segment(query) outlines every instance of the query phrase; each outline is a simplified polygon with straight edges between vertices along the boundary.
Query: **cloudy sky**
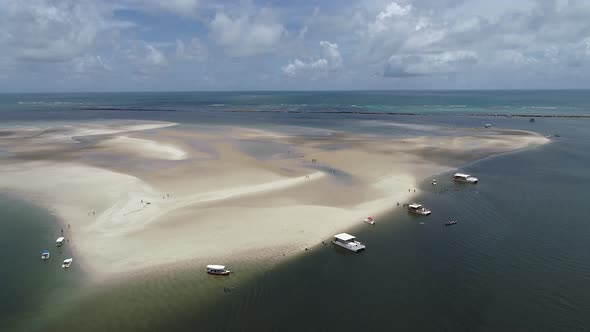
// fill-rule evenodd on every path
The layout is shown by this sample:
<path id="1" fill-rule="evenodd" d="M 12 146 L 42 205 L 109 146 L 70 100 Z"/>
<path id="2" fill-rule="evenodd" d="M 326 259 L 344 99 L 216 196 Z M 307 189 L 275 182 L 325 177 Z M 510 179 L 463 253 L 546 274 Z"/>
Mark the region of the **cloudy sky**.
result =
<path id="1" fill-rule="evenodd" d="M 590 1 L 586 0 L 313 0 L 221 1 L 191 0 L 0 0 L 0 92 L 31 91 L 125 91 L 148 90 L 257 90 L 380 89 L 552 88 L 590 88 Z"/>

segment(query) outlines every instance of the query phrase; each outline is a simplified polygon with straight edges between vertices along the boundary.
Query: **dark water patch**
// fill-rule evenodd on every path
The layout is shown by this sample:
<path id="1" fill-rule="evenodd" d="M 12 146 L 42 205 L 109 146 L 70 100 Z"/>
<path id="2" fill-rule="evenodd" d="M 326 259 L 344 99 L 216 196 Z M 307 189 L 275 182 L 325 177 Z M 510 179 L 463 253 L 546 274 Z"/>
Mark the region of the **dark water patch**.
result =
<path id="1" fill-rule="evenodd" d="M 380 219 L 375 227 L 355 230 L 354 234 L 369 247 L 364 255 L 343 254 L 331 246 L 321 247 L 301 259 L 273 271 L 272 278 L 262 277 L 243 287 L 242 297 L 225 300 L 206 316 L 199 315 L 191 320 L 169 322 L 172 330 L 195 328 L 215 329 L 217 321 L 224 321 L 222 330 L 299 331 L 319 331 L 341 329 L 384 330 L 390 329 L 438 331 L 553 330 L 583 330 L 590 322 L 590 294 L 587 290 L 589 250 L 586 239 L 590 237 L 590 229 L 581 217 L 590 212 L 583 203 L 585 187 L 572 184 L 590 183 L 586 171 L 579 169 L 581 155 L 571 160 L 573 167 L 551 167 L 553 162 L 567 163 L 563 157 L 574 151 L 585 151 L 583 140 L 577 140 L 578 144 L 571 152 L 568 145 L 553 144 L 540 149 L 498 157 L 468 166 L 464 170 L 480 177 L 478 185 L 463 185 L 441 178 L 450 174 L 437 175 L 440 186 L 435 191 L 429 183 L 424 183 L 424 193 L 416 199 L 433 210 L 433 216 L 422 218 L 409 215 L 400 208 Z M 447 228 L 443 223 L 450 219 L 459 219 L 459 224 Z M 547 165 L 538 168 L 531 165 Z"/>
<path id="2" fill-rule="evenodd" d="M 56 221 L 48 212 L 11 195 L 0 194 L 0 225 L 3 229 L 0 233 L 0 239 L 4 249 L 0 253 L 0 283 L 2 287 L 2 294 L 0 304 L 0 331 L 12 331 L 27 330 L 26 326 L 33 323 L 38 317 L 51 310 L 51 306 L 58 305 L 68 297 L 67 292 L 77 289 L 81 272 L 76 264 L 66 271 L 61 266 L 63 259 L 72 257 L 67 243 L 61 248 L 55 247 L 55 239 L 61 235 L 61 228 Z M 41 261 L 41 253 L 45 250 L 50 250 L 50 258 L 46 261 Z M 68 237 L 68 231 L 64 230 L 64 235 Z"/>

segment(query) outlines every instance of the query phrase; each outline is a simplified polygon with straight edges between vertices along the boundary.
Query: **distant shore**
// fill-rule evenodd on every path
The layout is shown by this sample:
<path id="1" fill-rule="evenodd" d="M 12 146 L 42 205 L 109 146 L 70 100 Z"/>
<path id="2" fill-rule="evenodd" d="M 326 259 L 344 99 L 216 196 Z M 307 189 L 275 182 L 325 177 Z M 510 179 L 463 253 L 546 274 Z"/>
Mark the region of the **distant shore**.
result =
<path id="1" fill-rule="evenodd" d="M 256 259 L 288 257 L 328 240 L 332 235 L 363 224 L 361 220 L 370 215 L 376 217 L 411 200 L 419 191 L 416 183 L 424 178 L 487 156 L 545 144 L 550 140 L 533 132 L 493 129 L 467 136 L 428 136 L 405 138 L 378 137 L 334 131 L 329 135 L 297 134 L 228 126 L 177 125 L 169 122 L 127 121 L 93 121 L 2 129 L 5 138 L 0 148 L 11 153 L 0 162 L 0 190 L 14 190 L 50 209 L 66 225 L 71 225 L 69 244 L 75 252 L 76 258 L 93 279 L 102 280 L 152 268 L 195 260 L 212 263 L 240 259 Z"/>

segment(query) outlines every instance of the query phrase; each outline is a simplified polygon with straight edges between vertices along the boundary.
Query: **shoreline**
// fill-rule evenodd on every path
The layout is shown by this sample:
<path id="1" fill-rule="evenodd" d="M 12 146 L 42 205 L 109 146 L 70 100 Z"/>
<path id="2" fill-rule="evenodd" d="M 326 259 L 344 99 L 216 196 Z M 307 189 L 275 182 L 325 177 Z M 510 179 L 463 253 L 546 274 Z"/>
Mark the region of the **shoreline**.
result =
<path id="1" fill-rule="evenodd" d="M 294 146 L 308 161 L 315 157 L 340 173 L 313 170 L 296 158 L 290 156 L 261 161 L 226 143 L 219 143 L 214 134 L 176 129 L 168 125 L 159 129 L 175 135 L 168 138 L 154 137 L 151 130 L 110 132 L 97 139 L 101 143 L 125 132 L 125 137 L 135 135 L 131 144 L 100 145 L 64 154 L 70 161 L 41 160 L 21 162 L 24 173 L 1 164 L 3 171 L 10 170 L 17 180 L 8 184 L 21 193 L 31 189 L 18 183 L 22 177 L 37 184 L 38 190 L 24 195 L 52 211 L 64 225 L 71 223 L 77 233 L 70 243 L 82 266 L 94 280 L 107 280 L 167 266 L 188 264 L 214 257 L 245 257 L 244 252 L 253 251 L 258 255 L 249 259 L 294 257 L 322 243 L 330 235 L 365 225 L 361 220 L 369 214 L 378 217 L 396 207 L 394 202 L 407 203 L 420 192 L 400 190 L 399 186 L 417 189 L 419 174 L 429 174 L 428 170 L 443 172 L 445 166 L 430 162 L 416 169 L 416 161 L 421 160 L 419 155 L 406 152 L 406 144 L 419 148 L 433 143 L 432 137 L 409 141 L 344 134 L 316 137 L 285 135 L 278 137 L 270 131 L 232 128 L 228 131 L 236 141 L 260 140 Z M 161 158 L 160 151 L 171 151 L 172 137 L 187 139 L 194 136 L 200 144 L 209 138 L 218 154 L 217 159 L 196 162 L 191 159 L 191 151 L 185 151 L 187 160 Z M 141 145 L 147 152 L 133 158 L 152 158 L 156 164 L 164 163 L 161 170 L 144 170 L 135 166 L 96 167 L 93 159 L 107 153 L 117 156 L 134 151 L 147 138 L 156 144 Z M 510 144 L 517 144 L 512 134 L 508 139 L 467 137 L 467 141 L 480 139 L 483 147 L 495 144 L 509 150 Z M 152 202 L 147 210 L 130 218 L 125 212 L 134 211 L 141 197 Z M 531 139 L 522 149 L 550 142 L 538 134 L 527 132 Z M 83 212 L 96 203 L 97 220 L 80 221 Z M 98 186 L 109 188 L 109 193 L 80 193 L 80 188 Z M 66 182 L 74 173 L 86 182 L 83 187 Z M 391 142 L 396 142 L 397 165 L 390 157 Z M 349 143 L 348 149 L 330 150 L 328 146 Z M 143 256 L 134 252 L 147 249 L 146 245 L 158 247 Z M 55 188 L 60 188 L 59 197 L 47 197 Z M 231 248 L 219 248 L 219 242 L 232 244 Z M 195 237 L 190 234 L 207 234 L 210 239 Z M 271 248 L 291 248 L 278 254 Z M 161 244 L 162 239 L 175 239 L 174 243 Z M 162 192 L 173 192 L 172 197 L 160 196 Z M 122 173 L 113 169 L 127 168 L 129 172 Z M 460 146 L 464 140 L 449 140 Z M 57 181 L 62 187 L 48 181 L 47 177 Z M 131 253 L 130 257 L 118 257 L 125 253 Z M 358 164 L 358 160 L 371 161 Z"/>

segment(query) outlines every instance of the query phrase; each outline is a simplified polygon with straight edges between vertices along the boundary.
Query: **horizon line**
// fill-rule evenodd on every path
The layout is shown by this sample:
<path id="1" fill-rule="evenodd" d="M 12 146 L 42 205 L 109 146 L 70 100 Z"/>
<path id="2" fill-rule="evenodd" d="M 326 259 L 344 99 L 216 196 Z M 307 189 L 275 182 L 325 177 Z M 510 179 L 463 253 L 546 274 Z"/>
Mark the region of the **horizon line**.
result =
<path id="1" fill-rule="evenodd" d="M 328 89 L 306 90 L 267 90 L 263 89 L 253 90 L 119 90 L 97 91 L 69 91 L 65 90 L 61 91 L 18 91 L 8 92 L 0 91 L 0 95 L 17 94 L 56 94 L 65 93 L 80 94 L 89 93 L 93 94 L 110 93 L 193 93 L 208 92 L 231 93 L 258 92 L 258 93 L 279 92 L 417 92 L 440 91 L 440 92 L 451 91 L 589 91 L 590 88 L 514 88 L 487 88 L 485 89 Z"/>

